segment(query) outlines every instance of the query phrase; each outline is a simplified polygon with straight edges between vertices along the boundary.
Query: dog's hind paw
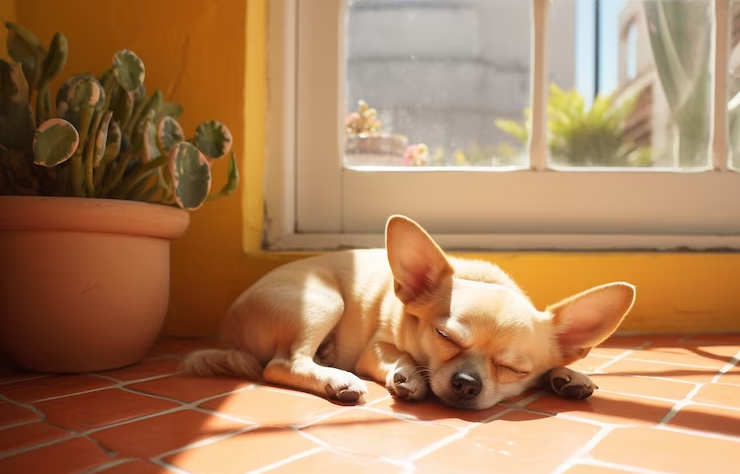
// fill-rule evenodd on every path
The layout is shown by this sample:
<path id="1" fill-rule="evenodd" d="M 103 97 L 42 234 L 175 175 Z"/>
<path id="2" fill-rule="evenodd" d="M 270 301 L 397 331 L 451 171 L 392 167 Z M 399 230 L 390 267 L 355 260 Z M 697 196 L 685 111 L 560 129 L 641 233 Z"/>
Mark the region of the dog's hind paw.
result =
<path id="1" fill-rule="evenodd" d="M 402 366 L 397 368 L 388 378 L 386 384 L 386 388 L 393 397 L 405 400 L 419 400 L 425 397 L 427 392 L 427 385 L 421 372 L 409 367 Z"/>
<path id="2" fill-rule="evenodd" d="M 598 387 L 591 380 L 587 375 L 575 371 L 566 367 L 551 369 L 544 377 L 548 385 L 556 395 L 569 399 L 582 400 L 591 396 Z"/>
<path id="3" fill-rule="evenodd" d="M 358 401 L 369 392 L 368 391 L 366 384 L 358 378 L 355 380 L 333 380 L 326 384 L 325 389 L 326 392 L 329 397 L 343 402 L 353 403 Z"/>

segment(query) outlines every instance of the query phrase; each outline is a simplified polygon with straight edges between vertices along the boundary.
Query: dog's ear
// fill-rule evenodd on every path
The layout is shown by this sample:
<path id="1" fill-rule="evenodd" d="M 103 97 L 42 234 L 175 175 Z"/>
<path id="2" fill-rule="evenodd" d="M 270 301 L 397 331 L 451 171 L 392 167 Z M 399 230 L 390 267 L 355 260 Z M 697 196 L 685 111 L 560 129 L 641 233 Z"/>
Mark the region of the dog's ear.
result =
<path id="1" fill-rule="evenodd" d="M 546 308 L 553 316 L 553 323 L 557 342 L 560 346 L 563 358 L 562 365 L 567 365 L 586 356 L 594 346 L 598 345 L 611 335 L 618 327 L 631 308 L 635 300 L 635 286 L 622 282 L 616 282 L 595 287 L 565 299 L 558 303 Z"/>
<path id="2" fill-rule="evenodd" d="M 386 247 L 390 265 L 395 281 L 395 291 L 398 298 L 405 304 L 409 303 L 424 294 L 432 292 L 453 275 L 454 271 L 442 250 L 423 228 L 409 218 L 397 214 L 389 218 L 386 227 Z"/>

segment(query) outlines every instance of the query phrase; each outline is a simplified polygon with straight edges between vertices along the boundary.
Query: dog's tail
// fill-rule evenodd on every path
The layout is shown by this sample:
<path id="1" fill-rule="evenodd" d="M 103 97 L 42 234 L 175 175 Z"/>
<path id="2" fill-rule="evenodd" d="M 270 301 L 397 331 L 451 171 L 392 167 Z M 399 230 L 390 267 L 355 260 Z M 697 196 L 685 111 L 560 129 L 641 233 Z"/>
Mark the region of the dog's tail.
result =
<path id="1" fill-rule="evenodd" d="M 180 365 L 180 372 L 187 375 L 202 376 L 222 376 L 242 378 L 257 381 L 261 380 L 262 377 L 263 367 L 254 356 L 246 352 L 236 349 L 206 349 L 192 352 L 184 358 Z"/>

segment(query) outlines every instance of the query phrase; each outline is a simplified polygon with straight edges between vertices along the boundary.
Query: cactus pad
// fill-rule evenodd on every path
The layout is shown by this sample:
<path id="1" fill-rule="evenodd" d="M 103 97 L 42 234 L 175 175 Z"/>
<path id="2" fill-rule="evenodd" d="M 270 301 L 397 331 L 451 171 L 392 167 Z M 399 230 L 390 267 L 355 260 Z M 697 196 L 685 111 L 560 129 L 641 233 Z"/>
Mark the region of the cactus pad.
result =
<path id="1" fill-rule="evenodd" d="M 41 124 L 34 134 L 33 145 L 34 163 L 48 167 L 53 167 L 67 160 L 73 155 L 77 148 L 79 143 L 79 134 L 73 125 L 63 119 L 57 118 L 53 118 L 48 120 Z"/>

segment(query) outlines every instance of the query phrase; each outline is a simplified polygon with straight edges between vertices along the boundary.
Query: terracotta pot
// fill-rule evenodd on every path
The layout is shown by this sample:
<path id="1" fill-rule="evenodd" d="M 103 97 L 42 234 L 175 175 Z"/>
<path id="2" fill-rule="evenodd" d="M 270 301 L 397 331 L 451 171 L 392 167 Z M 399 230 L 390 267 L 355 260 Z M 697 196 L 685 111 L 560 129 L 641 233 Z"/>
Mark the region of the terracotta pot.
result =
<path id="1" fill-rule="evenodd" d="M 170 241 L 183 235 L 189 224 L 189 213 L 167 206 L 129 201 L 84 198 L 5 196 L 0 198 L 0 346 L 10 358 L 28 370 L 57 373 L 78 373 L 118 368 L 138 362 L 157 338 L 167 312 L 170 284 Z"/>

